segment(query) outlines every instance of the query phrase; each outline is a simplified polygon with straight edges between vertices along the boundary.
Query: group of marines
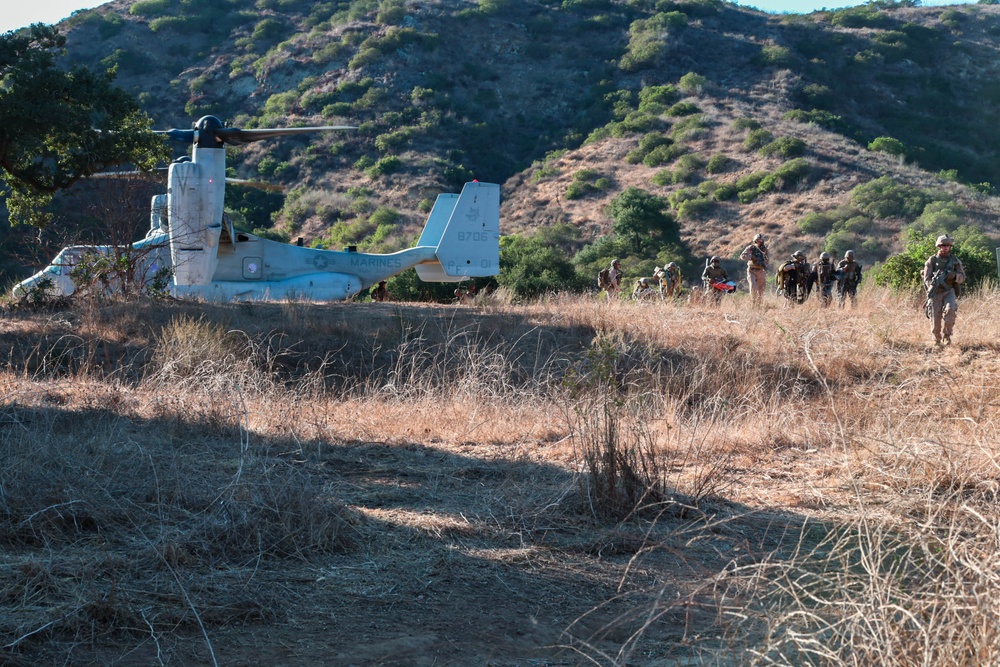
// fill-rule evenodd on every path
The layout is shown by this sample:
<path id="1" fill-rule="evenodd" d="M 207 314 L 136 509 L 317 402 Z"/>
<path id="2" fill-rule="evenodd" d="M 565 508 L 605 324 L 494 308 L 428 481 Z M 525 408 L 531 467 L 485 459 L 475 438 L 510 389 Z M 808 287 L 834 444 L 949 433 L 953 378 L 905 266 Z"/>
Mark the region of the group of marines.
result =
<path id="1" fill-rule="evenodd" d="M 821 252 L 818 262 L 810 264 L 802 250 L 792 253 L 790 259 L 782 263 L 777 269 L 775 279 L 778 294 L 795 303 L 802 304 L 816 286 L 821 304 L 825 308 L 832 304 L 834 287 L 837 291 L 839 304 L 842 308 L 849 297 L 852 307 L 856 302 L 857 289 L 863 277 L 861 264 L 857 261 L 853 250 L 847 250 L 843 258 L 835 266 L 829 252 Z M 757 234 L 750 245 L 741 253 L 740 259 L 747 262 L 747 277 L 753 304 L 762 303 L 767 278 L 766 270 L 771 260 L 764 235 Z"/>
<path id="2" fill-rule="evenodd" d="M 778 294 L 794 303 L 803 304 L 815 286 L 822 307 L 830 307 L 835 287 L 841 308 L 849 298 L 852 308 L 856 303 L 857 289 L 862 280 L 862 264 L 857 261 L 853 250 L 848 250 L 835 266 L 829 252 L 822 252 L 817 262 L 810 265 L 803 251 L 797 251 L 778 267 L 775 280 Z M 947 235 L 940 235 L 936 241 L 937 252 L 928 258 L 923 268 L 922 279 L 927 292 L 925 313 L 932 322 L 932 332 L 937 346 L 950 345 L 958 308 L 957 297 L 966 277 L 961 261 L 951 253 L 954 241 Z M 762 304 L 767 282 L 767 269 L 770 263 L 770 255 L 764 234 L 758 234 L 738 257 L 747 264 L 747 280 L 753 305 Z M 637 299 L 652 293 L 658 287 L 660 298 L 680 295 L 682 281 L 679 267 L 673 261 L 662 268 L 657 267 L 653 277 L 636 279 L 631 296 Z M 711 257 L 701 277 L 705 290 L 717 300 L 726 292 L 735 291 L 735 283 L 731 282 L 718 257 Z M 610 268 L 610 284 L 605 288 L 609 297 L 618 296 L 622 276 L 620 260 L 615 259 Z"/>
<path id="3" fill-rule="evenodd" d="M 797 251 L 777 269 L 776 280 L 778 293 L 797 303 L 803 303 L 814 286 L 818 285 L 821 304 L 825 307 L 831 305 L 834 284 L 836 285 L 841 308 L 849 296 L 853 307 L 856 300 L 857 288 L 862 278 L 862 265 L 855 259 L 853 251 L 848 250 L 835 268 L 829 253 L 823 251 L 818 262 L 810 266 L 803 252 Z M 921 276 L 927 292 L 925 313 L 932 322 L 932 332 L 937 346 L 950 345 L 958 308 L 957 297 L 966 277 L 961 261 L 951 253 L 954 242 L 946 233 L 936 239 L 936 252 L 926 260 Z M 766 271 L 769 261 L 769 255 L 764 236 L 759 233 L 741 254 L 740 259 L 747 262 L 747 277 L 753 304 L 761 304 L 766 284 Z"/>

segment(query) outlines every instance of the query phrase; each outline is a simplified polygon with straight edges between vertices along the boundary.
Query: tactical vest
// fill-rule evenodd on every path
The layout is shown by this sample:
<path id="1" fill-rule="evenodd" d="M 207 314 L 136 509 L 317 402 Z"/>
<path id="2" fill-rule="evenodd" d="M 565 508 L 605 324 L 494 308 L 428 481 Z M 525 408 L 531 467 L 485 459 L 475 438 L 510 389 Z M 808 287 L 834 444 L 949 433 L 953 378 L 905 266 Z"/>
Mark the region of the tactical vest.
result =
<path id="1" fill-rule="evenodd" d="M 824 284 L 830 283 L 834 281 L 834 268 L 832 262 L 821 262 L 816 265 L 817 277 L 820 282 Z"/>

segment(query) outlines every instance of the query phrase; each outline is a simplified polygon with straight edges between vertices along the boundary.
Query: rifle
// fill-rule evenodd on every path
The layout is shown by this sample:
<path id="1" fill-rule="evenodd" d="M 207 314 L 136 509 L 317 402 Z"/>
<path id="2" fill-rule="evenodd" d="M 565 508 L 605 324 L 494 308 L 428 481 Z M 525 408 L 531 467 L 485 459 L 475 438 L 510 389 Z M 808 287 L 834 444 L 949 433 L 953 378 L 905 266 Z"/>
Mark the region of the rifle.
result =
<path id="1" fill-rule="evenodd" d="M 939 269 L 934 272 L 931 278 L 927 293 L 927 298 L 925 304 L 925 314 L 928 319 L 932 318 L 932 301 L 935 294 L 939 288 L 945 285 L 948 272 L 944 269 Z"/>

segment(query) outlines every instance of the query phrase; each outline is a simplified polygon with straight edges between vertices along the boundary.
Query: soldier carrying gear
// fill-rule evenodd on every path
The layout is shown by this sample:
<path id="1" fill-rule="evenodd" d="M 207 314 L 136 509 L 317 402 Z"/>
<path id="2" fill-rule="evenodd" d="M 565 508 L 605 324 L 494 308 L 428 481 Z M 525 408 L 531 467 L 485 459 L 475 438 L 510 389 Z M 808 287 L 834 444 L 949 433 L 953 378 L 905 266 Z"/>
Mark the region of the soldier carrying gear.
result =
<path id="1" fill-rule="evenodd" d="M 600 271 L 597 278 L 598 288 L 606 292 L 608 299 L 618 296 L 622 274 L 619 259 L 615 259 L 611 263 L 610 267 Z"/>
<path id="2" fill-rule="evenodd" d="M 813 266 L 811 273 L 811 282 L 819 285 L 819 294 L 822 307 L 829 307 L 832 302 L 832 294 L 834 286 L 840 279 L 840 275 L 839 270 L 834 267 L 830 253 L 823 251 L 820 256 L 819 262 Z"/>
<path id="3" fill-rule="evenodd" d="M 769 261 L 769 253 L 766 243 L 766 237 L 762 234 L 756 234 L 751 244 L 746 247 L 740 255 L 740 259 L 747 262 L 747 276 L 753 305 L 761 305 L 766 285 L 766 271 Z"/>
<path id="4" fill-rule="evenodd" d="M 661 277 L 663 270 L 656 266 L 653 277 L 642 277 L 635 280 L 633 284 L 632 300 L 646 300 L 658 294 L 662 300 L 662 286 Z"/>
<path id="5" fill-rule="evenodd" d="M 958 308 L 957 297 L 966 278 L 961 261 L 951 253 L 953 241 L 948 235 L 940 235 L 936 241 L 937 252 L 929 257 L 924 267 L 922 276 L 927 292 L 927 301 L 928 315 L 932 320 L 932 330 L 936 345 L 950 344 Z"/>
<path id="6" fill-rule="evenodd" d="M 728 275 L 725 269 L 721 265 L 721 261 L 719 257 L 713 255 L 707 263 L 702 275 L 703 287 L 706 293 L 712 293 L 714 299 L 717 304 L 721 300 L 723 293 L 730 291 L 726 285 L 725 289 L 721 286 L 728 282 Z"/>
<path id="7" fill-rule="evenodd" d="M 384 280 L 379 282 L 376 288 L 371 291 L 370 295 L 373 301 L 378 302 L 382 302 L 390 300 L 391 296 L 387 288 L 386 281 Z"/>
<path id="8" fill-rule="evenodd" d="M 852 308 L 856 305 L 856 296 L 857 288 L 862 279 L 862 265 L 856 261 L 853 250 L 849 250 L 845 252 L 844 259 L 838 263 L 838 270 L 840 273 L 837 290 L 839 297 L 839 305 L 843 309 L 847 297 L 850 296 Z"/>
<path id="9" fill-rule="evenodd" d="M 797 251 L 792 254 L 790 259 L 785 262 L 778 268 L 776 276 L 777 292 L 788 300 L 803 304 L 808 293 L 808 284 L 809 268 L 805 254 L 801 251 Z"/>
<path id="10" fill-rule="evenodd" d="M 678 265 L 674 262 L 670 262 L 664 267 L 660 276 L 660 284 L 661 296 L 666 297 L 677 297 L 681 295 L 682 281 L 682 276 Z"/>

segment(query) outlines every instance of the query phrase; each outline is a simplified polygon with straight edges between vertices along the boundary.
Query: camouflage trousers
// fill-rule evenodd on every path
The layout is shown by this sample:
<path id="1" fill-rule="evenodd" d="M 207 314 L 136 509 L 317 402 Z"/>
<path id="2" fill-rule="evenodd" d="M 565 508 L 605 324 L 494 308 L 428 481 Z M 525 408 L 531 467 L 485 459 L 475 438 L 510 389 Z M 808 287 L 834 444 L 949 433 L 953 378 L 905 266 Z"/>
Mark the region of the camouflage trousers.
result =
<path id="1" fill-rule="evenodd" d="M 957 316 L 958 304 L 954 289 L 949 289 L 932 297 L 931 304 L 932 332 L 936 342 L 941 342 L 942 338 L 946 341 L 950 341 Z"/>
<path id="2" fill-rule="evenodd" d="M 766 273 L 764 269 L 759 269 L 747 268 L 747 276 L 752 302 L 756 304 L 762 303 L 763 297 L 766 287 Z"/>
<path id="3" fill-rule="evenodd" d="M 832 281 L 827 283 L 820 283 L 820 300 L 823 307 L 829 307 L 832 302 L 833 296 L 832 296 L 835 283 L 836 282 Z"/>

